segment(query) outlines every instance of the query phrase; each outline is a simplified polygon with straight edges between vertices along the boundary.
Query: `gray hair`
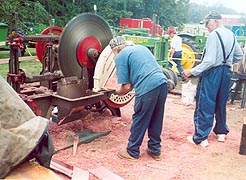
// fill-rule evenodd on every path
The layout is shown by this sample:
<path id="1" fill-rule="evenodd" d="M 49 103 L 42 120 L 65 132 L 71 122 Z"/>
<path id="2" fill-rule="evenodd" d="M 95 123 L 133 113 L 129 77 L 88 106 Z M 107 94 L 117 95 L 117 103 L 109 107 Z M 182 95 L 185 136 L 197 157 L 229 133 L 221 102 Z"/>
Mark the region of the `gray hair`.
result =
<path id="1" fill-rule="evenodd" d="M 112 39 L 111 40 L 109 43 L 109 44 L 111 48 L 111 49 L 115 49 L 113 48 L 123 45 L 127 45 L 125 38 L 121 36 L 118 36 Z"/>

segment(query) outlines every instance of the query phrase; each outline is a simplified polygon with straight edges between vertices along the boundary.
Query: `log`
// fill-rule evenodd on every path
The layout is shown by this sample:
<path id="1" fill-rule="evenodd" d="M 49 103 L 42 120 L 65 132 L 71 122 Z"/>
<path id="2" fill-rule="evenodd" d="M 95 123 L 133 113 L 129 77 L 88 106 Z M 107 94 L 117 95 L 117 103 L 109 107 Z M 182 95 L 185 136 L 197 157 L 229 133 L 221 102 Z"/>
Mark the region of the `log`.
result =
<path id="1" fill-rule="evenodd" d="M 242 155 L 246 155 L 246 119 L 244 116 L 244 122 L 242 128 L 241 140 L 240 145 L 239 154 Z"/>
<path id="2" fill-rule="evenodd" d="M 37 60 L 37 56 L 27 56 L 23 57 L 19 57 L 19 61 L 24 61 Z M 0 59 L 0 64 L 8 64 L 9 62 L 9 58 L 3 58 L 5 59 Z"/>
<path id="3" fill-rule="evenodd" d="M 4 41 L 2 42 L 0 42 L 0 46 L 5 46 L 6 44 L 6 42 Z"/>

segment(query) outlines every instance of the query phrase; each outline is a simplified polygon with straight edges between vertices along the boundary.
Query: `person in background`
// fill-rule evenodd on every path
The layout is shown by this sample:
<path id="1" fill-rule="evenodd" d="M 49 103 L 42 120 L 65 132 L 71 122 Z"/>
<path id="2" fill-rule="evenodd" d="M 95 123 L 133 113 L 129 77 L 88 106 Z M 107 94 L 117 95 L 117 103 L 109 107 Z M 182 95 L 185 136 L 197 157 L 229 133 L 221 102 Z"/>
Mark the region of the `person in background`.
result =
<path id="1" fill-rule="evenodd" d="M 193 135 L 187 138 L 189 142 L 199 144 L 204 147 L 208 146 L 208 136 L 212 129 L 216 136 L 219 142 L 224 142 L 225 138 L 229 131 L 226 121 L 226 106 L 229 95 L 231 76 L 232 74 L 230 69 L 233 63 L 235 63 L 241 60 L 243 54 L 241 49 L 234 36 L 233 32 L 223 26 L 221 15 L 215 11 L 211 11 L 200 23 L 205 25 L 209 32 L 209 36 L 208 36 L 203 54 L 201 58 L 201 63 L 189 70 L 185 70 L 183 73 L 186 78 L 190 77 L 191 75 L 196 76 L 200 75 L 197 87 L 196 98 L 196 106 L 194 114 L 194 123 L 195 131 Z M 213 128 L 214 116 L 216 121 Z"/>
<path id="2" fill-rule="evenodd" d="M 182 81 L 184 81 L 186 80 L 183 75 L 183 68 L 181 64 L 182 54 L 182 38 L 177 35 L 175 29 L 171 28 L 172 29 L 169 29 L 168 33 L 171 38 L 170 47 L 170 52 L 169 57 L 170 61 L 169 63 L 169 67 L 172 68 L 173 64 L 172 65 L 173 61 L 175 63 L 181 77 Z"/>
<path id="3" fill-rule="evenodd" d="M 119 36 L 112 39 L 109 44 L 116 56 L 115 59 L 116 69 L 119 87 L 115 92 L 120 95 L 123 95 L 134 89 L 135 93 L 134 112 L 132 116 L 132 123 L 128 140 L 128 144 L 126 148 L 118 151 L 118 156 L 127 160 L 136 161 L 140 155 L 140 149 L 146 130 L 148 135 L 147 153 L 155 160 L 161 160 L 161 137 L 163 122 L 165 103 L 168 91 L 167 80 L 155 58 L 149 49 L 141 45 L 128 45 L 123 37 Z"/>

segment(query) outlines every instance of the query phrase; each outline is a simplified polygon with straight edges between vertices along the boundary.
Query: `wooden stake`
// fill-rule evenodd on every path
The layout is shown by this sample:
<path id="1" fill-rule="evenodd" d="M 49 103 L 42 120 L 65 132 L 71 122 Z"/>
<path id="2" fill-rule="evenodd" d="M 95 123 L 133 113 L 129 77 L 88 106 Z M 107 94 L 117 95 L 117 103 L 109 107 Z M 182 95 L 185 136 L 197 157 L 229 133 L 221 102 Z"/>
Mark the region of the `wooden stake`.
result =
<path id="1" fill-rule="evenodd" d="M 245 116 L 243 120 L 244 122 L 244 123 L 242 127 L 241 140 L 240 145 L 239 154 L 244 155 L 246 155 L 246 119 Z"/>
<path id="2" fill-rule="evenodd" d="M 74 135 L 73 149 L 73 155 L 76 155 L 78 143 L 79 141 L 79 136 L 78 135 Z"/>

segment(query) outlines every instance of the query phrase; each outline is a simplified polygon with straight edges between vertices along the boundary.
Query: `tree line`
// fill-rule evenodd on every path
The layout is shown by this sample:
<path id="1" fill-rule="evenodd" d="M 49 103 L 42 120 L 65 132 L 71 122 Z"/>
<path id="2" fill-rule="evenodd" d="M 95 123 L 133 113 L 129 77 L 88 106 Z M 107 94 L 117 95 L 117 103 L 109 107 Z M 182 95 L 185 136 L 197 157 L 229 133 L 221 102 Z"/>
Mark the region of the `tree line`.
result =
<path id="1" fill-rule="evenodd" d="M 187 0 L 89 0 L 31 0 L 0 0 L 0 10 L 1 22 L 8 23 L 10 13 L 18 13 L 18 21 L 22 24 L 25 22 L 32 22 L 35 24 L 41 24 L 47 27 L 50 25 L 50 17 L 52 17 L 56 26 L 64 27 L 72 18 L 81 13 L 88 12 L 97 14 L 104 18 L 111 26 L 118 27 L 119 25 L 120 18 L 152 18 L 155 13 L 157 16 L 157 22 L 165 29 L 172 26 L 182 29 L 185 23 L 191 22 L 196 23 L 200 21 L 208 11 L 216 8 L 212 7 L 206 7 L 191 3 Z M 225 12 L 232 11 L 223 7 L 217 7 L 217 10 Z"/>

